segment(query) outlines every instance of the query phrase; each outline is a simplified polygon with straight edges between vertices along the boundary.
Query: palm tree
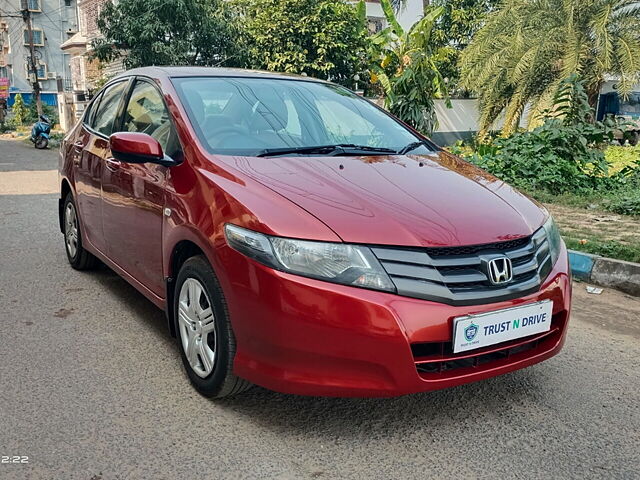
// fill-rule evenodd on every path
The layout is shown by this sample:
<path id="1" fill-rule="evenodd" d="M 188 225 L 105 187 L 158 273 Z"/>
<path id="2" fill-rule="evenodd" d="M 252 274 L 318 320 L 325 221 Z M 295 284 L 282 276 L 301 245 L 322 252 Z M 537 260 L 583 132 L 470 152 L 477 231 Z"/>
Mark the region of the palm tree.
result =
<path id="1" fill-rule="evenodd" d="M 486 132 L 501 114 L 505 115 L 504 133 L 510 133 L 516 129 L 526 106 L 530 105 L 529 124 L 533 125 L 540 119 L 543 112 L 550 108 L 555 94 L 561 81 L 573 74 L 578 74 L 585 85 L 591 102 L 595 103 L 600 88 L 607 73 L 619 77 L 619 90 L 624 96 L 640 78 L 640 2 L 628 0 L 505 0 L 500 9 L 488 16 L 485 26 L 479 31 L 461 57 L 462 86 L 478 93 L 480 101 L 481 132 Z"/>

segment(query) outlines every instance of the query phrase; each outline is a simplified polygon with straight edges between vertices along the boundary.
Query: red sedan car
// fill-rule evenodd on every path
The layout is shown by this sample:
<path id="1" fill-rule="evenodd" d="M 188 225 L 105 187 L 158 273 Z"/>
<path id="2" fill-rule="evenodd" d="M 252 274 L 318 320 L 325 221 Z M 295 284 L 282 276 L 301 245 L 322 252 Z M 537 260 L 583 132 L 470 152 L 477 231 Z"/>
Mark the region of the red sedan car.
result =
<path id="1" fill-rule="evenodd" d="M 557 354 L 563 345 L 569 317 L 571 288 L 566 249 L 547 210 L 496 178 L 441 149 L 376 106 L 340 86 L 313 79 L 242 70 L 149 67 L 130 71 L 109 82 L 93 99 L 80 121 L 62 142 L 60 158 L 60 224 L 70 265 L 85 270 L 102 260 L 166 313 L 170 330 L 178 342 L 186 372 L 197 390 L 208 397 L 220 397 L 238 393 L 254 383 L 284 393 L 334 396 L 391 396 L 438 389 L 484 379 L 531 365 Z"/>

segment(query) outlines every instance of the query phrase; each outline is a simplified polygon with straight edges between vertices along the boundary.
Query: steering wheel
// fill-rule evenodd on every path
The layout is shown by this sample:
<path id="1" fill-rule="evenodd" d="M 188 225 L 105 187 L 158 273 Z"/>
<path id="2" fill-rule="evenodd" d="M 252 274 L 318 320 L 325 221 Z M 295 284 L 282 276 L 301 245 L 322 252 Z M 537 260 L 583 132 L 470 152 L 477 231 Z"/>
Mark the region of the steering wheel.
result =
<path id="1" fill-rule="evenodd" d="M 210 132 L 207 139 L 211 148 L 215 148 L 224 147 L 226 142 L 231 138 L 238 136 L 246 140 L 250 136 L 249 132 L 245 127 L 237 126 L 225 126 Z M 268 144 L 255 136 L 251 136 L 251 147 L 267 147 Z M 238 148 L 242 148 L 246 146 L 238 143 Z"/>
<path id="2" fill-rule="evenodd" d="M 249 134 L 244 128 L 237 126 L 225 126 L 214 130 L 208 133 L 207 139 L 211 147 L 215 148 L 220 146 L 224 144 L 224 141 L 231 137 L 236 136 L 243 136 Z"/>

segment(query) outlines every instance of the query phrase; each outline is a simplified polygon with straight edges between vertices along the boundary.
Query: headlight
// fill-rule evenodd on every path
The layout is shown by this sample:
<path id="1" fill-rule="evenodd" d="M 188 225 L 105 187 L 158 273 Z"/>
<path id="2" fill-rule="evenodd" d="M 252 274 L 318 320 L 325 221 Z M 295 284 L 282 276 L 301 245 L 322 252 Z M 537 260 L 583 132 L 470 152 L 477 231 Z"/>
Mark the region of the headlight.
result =
<path id="1" fill-rule="evenodd" d="M 552 262 L 554 266 L 559 257 L 562 243 L 561 237 L 557 226 L 550 215 L 548 219 L 543 226 L 547 236 Z"/>
<path id="2" fill-rule="evenodd" d="M 294 274 L 341 284 L 385 291 L 395 292 L 395 287 L 375 256 L 368 247 L 338 243 L 307 241 L 270 236 L 228 224 L 224 226 L 227 243 L 236 250 L 272 268 Z"/>

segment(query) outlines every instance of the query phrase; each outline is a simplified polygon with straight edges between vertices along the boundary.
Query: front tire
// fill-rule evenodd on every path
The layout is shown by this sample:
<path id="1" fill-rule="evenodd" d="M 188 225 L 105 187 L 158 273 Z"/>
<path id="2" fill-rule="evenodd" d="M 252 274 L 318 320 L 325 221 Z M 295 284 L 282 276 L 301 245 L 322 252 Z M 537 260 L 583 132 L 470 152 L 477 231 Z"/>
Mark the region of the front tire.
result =
<path id="1" fill-rule="evenodd" d="M 88 270 L 94 268 L 98 263 L 98 259 L 94 256 L 83 247 L 82 238 L 77 210 L 72 194 L 68 193 L 63 206 L 63 230 L 65 241 L 65 249 L 69 263 L 75 270 Z"/>
<path id="2" fill-rule="evenodd" d="M 173 309 L 178 342 L 184 367 L 191 382 L 198 392 L 209 398 L 220 398 L 241 393 L 252 386 L 249 382 L 233 375 L 232 371 L 236 348 L 236 343 L 223 293 L 214 272 L 204 256 L 195 256 L 187 260 L 181 268 L 176 281 Z"/>

